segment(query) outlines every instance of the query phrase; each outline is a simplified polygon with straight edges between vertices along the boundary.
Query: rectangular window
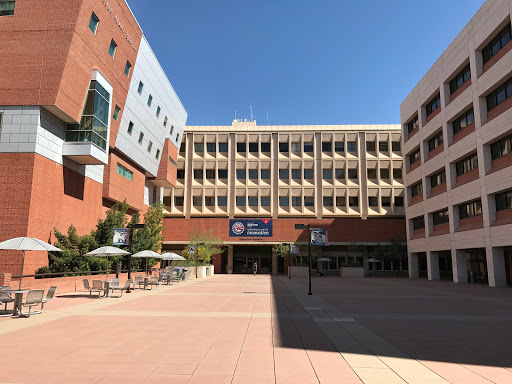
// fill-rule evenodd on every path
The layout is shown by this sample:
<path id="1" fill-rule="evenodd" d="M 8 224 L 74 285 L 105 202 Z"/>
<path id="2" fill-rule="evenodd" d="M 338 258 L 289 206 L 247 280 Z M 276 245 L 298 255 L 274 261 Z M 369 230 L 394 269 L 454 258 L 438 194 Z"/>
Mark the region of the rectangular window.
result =
<path id="1" fill-rule="evenodd" d="M 245 181 L 246 179 L 246 170 L 244 169 L 236 169 L 236 179 L 241 181 Z"/>
<path id="2" fill-rule="evenodd" d="M 282 153 L 288 153 L 289 151 L 289 143 L 285 142 L 280 142 L 279 145 L 279 152 Z"/>
<path id="3" fill-rule="evenodd" d="M 323 206 L 326 207 L 333 207 L 334 201 L 333 202 L 333 197 L 325 196 L 323 198 Z"/>
<path id="4" fill-rule="evenodd" d="M 411 153 L 409 156 L 410 165 L 412 165 L 416 162 L 420 160 L 420 150 L 418 147 L 418 149 Z"/>
<path id="5" fill-rule="evenodd" d="M 430 177 L 431 187 L 432 188 L 434 188 L 441 185 L 446 183 L 446 174 L 444 169 L 439 172 L 435 174 Z"/>
<path id="6" fill-rule="evenodd" d="M 473 108 L 471 108 L 471 109 L 463 114 L 452 123 L 453 129 L 453 134 L 455 135 L 470 125 L 474 122 L 474 115 Z"/>
<path id="7" fill-rule="evenodd" d="M 249 196 L 248 199 L 248 203 L 249 207 L 258 207 L 258 196 Z"/>
<path id="8" fill-rule="evenodd" d="M 457 177 L 462 175 L 474 169 L 478 169 L 478 160 L 477 153 L 475 153 L 467 157 L 456 163 L 456 171 Z"/>
<path id="9" fill-rule="evenodd" d="M 127 76 L 129 76 L 131 71 L 132 66 L 130 62 L 128 61 L 127 60 L 125 67 L 124 74 Z"/>
<path id="10" fill-rule="evenodd" d="M 302 173 L 300 168 L 296 169 L 292 169 L 291 174 L 291 178 L 294 180 L 300 181 L 302 177 Z"/>
<path id="11" fill-rule="evenodd" d="M 395 207 L 403 207 L 404 205 L 404 201 L 402 196 L 395 196 L 394 201 L 395 199 Z"/>
<path id="12" fill-rule="evenodd" d="M 185 170 L 183 169 L 177 169 L 177 179 L 179 179 L 183 180 L 185 177 Z"/>
<path id="13" fill-rule="evenodd" d="M 302 147 L 301 142 L 292 142 L 291 145 L 291 151 L 294 153 L 300 153 Z"/>
<path id="14" fill-rule="evenodd" d="M 395 152 L 400 152 L 401 150 L 401 145 L 400 141 L 393 141 L 392 144 L 392 151 Z"/>
<path id="15" fill-rule="evenodd" d="M 218 172 L 218 178 L 221 179 L 227 179 L 228 177 L 228 170 L 226 169 L 219 169 Z"/>
<path id="16" fill-rule="evenodd" d="M 313 153 L 313 142 L 304 142 L 304 153 Z"/>
<path id="17" fill-rule="evenodd" d="M 503 48 L 511 39 L 511 23 L 510 23 L 504 27 L 491 41 L 491 42 L 482 49 L 483 64 L 485 64 Z"/>
<path id="18" fill-rule="evenodd" d="M 250 169 L 248 172 L 249 179 L 257 181 L 258 179 L 258 173 L 259 175 L 258 169 Z"/>
<path id="19" fill-rule="evenodd" d="M 236 196 L 236 206 L 239 207 L 245 207 L 246 205 L 246 196 Z"/>
<path id="20" fill-rule="evenodd" d="M 339 153 L 343 153 L 345 150 L 345 143 L 342 141 L 336 141 L 335 144 L 335 152 Z"/>
<path id="21" fill-rule="evenodd" d="M 357 149 L 357 142 L 352 141 L 348 141 L 350 142 L 347 142 L 347 151 L 350 153 L 357 154 L 358 150 Z"/>
<path id="22" fill-rule="evenodd" d="M 459 217 L 461 220 L 464 219 L 477 216 L 482 216 L 481 201 L 479 200 L 465 204 L 459 205 Z"/>
<path id="23" fill-rule="evenodd" d="M 120 112 L 120 107 L 116 105 L 114 110 L 113 119 L 116 121 L 118 121 L 118 119 Z"/>
<path id="24" fill-rule="evenodd" d="M 501 104 L 506 100 L 512 96 L 512 79 L 510 79 L 501 85 L 495 90 L 489 94 L 486 98 L 487 104 L 487 112 L 489 112 L 497 106 Z"/>
<path id="25" fill-rule="evenodd" d="M 418 116 L 416 115 L 407 125 L 407 129 L 409 134 L 417 128 L 419 127 Z"/>
<path id="26" fill-rule="evenodd" d="M 169 162 L 175 167 L 177 167 L 177 164 L 169 155 L 168 159 L 169 157 Z"/>
<path id="27" fill-rule="evenodd" d="M 349 207 L 358 207 L 359 205 L 359 197 L 357 196 L 352 196 L 350 197 L 349 198 Z"/>
<path id="28" fill-rule="evenodd" d="M 174 199 L 174 205 L 177 207 L 183 207 L 184 205 L 184 197 L 179 196 L 175 196 Z"/>
<path id="29" fill-rule="evenodd" d="M 206 169 L 206 178 L 207 180 L 211 180 L 215 179 L 215 169 Z"/>
<path id="30" fill-rule="evenodd" d="M 227 196 L 218 196 L 217 199 L 217 203 L 219 207 L 226 207 L 227 205 Z"/>
<path id="31" fill-rule="evenodd" d="M 271 203 L 271 199 L 270 196 L 261 196 L 260 200 L 261 202 L 261 206 L 264 207 L 270 207 Z"/>
<path id="32" fill-rule="evenodd" d="M 388 168 L 381 168 L 380 171 L 380 178 L 384 180 L 389 180 L 390 178 L 390 172 Z"/>
<path id="33" fill-rule="evenodd" d="M 219 143 L 219 153 L 227 153 L 228 151 L 228 143 Z"/>
<path id="34" fill-rule="evenodd" d="M 353 168 L 354 169 L 348 169 L 348 179 L 353 180 L 358 180 L 358 173 L 357 169 Z"/>
<path id="35" fill-rule="evenodd" d="M 337 168 L 339 169 L 335 169 L 335 176 L 336 180 L 341 181 L 345 181 L 345 169 L 341 168 Z"/>
<path id="36" fill-rule="evenodd" d="M 370 207 L 378 207 L 378 197 L 368 197 L 368 203 Z"/>
<path id="37" fill-rule="evenodd" d="M 302 206 L 302 198 L 299 196 L 292 196 L 291 199 L 291 205 L 295 207 L 299 207 Z"/>
<path id="38" fill-rule="evenodd" d="M 381 197 L 381 201 L 382 207 L 391 207 L 391 197 Z"/>
<path id="39" fill-rule="evenodd" d="M 493 161 L 501 157 L 511 153 L 512 149 L 512 135 L 509 135 L 491 144 L 491 157 L 492 161 Z"/>
<path id="40" fill-rule="evenodd" d="M 332 181 L 333 175 L 332 169 L 323 169 L 322 171 L 323 179 L 326 180 Z"/>
<path id="41" fill-rule="evenodd" d="M 422 194 L 423 192 L 422 186 L 422 182 L 420 182 L 412 186 L 411 187 L 411 193 L 412 197 L 414 197 Z"/>
<path id="42" fill-rule="evenodd" d="M 253 142 L 249 143 L 249 152 L 253 154 L 258 154 L 259 148 L 258 148 L 259 146 L 257 142 L 255 143 L 251 143 Z"/>
<path id="43" fill-rule="evenodd" d="M 377 170 L 373 168 L 369 168 L 368 170 L 367 168 L 367 173 L 368 179 L 372 179 L 373 180 L 377 179 Z"/>
<path id="44" fill-rule="evenodd" d="M 151 107 L 153 98 L 151 94 L 148 96 L 147 106 L 148 105 L 150 107 Z"/>
<path id="45" fill-rule="evenodd" d="M 156 112 L 156 117 L 158 118 L 160 115 L 161 110 L 160 106 L 158 106 Z"/>
<path id="46" fill-rule="evenodd" d="M 366 144 L 366 150 L 369 152 L 375 152 L 376 150 L 376 143 L 373 141 L 367 141 Z"/>
<path id="47" fill-rule="evenodd" d="M 158 161 L 160 154 L 160 149 L 157 149 L 155 157 Z"/>
<path id="48" fill-rule="evenodd" d="M 182 142 L 180 146 L 180 155 L 184 157 L 186 152 L 186 146 L 184 142 Z"/>
<path id="49" fill-rule="evenodd" d="M 289 170 L 287 169 L 279 169 L 279 179 L 282 180 L 288 180 L 289 178 Z"/>
<path id="50" fill-rule="evenodd" d="M 133 172 L 128 169 L 119 163 L 117 163 L 117 173 L 129 180 L 132 181 L 133 181 Z"/>
<path id="51" fill-rule="evenodd" d="M 279 206 L 282 207 L 288 207 L 289 205 L 289 198 L 286 196 L 279 196 Z"/>
<path id="52" fill-rule="evenodd" d="M 269 169 L 261 169 L 261 179 L 264 180 L 269 180 L 270 178 L 271 173 Z"/>
<path id="53" fill-rule="evenodd" d="M 144 85 L 142 81 L 140 81 L 138 87 L 138 93 L 141 94 L 142 94 L 143 89 Z"/>
<path id="54" fill-rule="evenodd" d="M 332 144 L 329 140 L 329 142 L 322 142 L 322 152 L 326 152 L 328 153 L 332 152 Z"/>
<path id="55" fill-rule="evenodd" d="M 393 168 L 393 179 L 397 180 L 401 180 L 403 178 L 402 173 L 402 168 Z"/>
<path id="56" fill-rule="evenodd" d="M 433 151 L 436 148 L 442 144 L 443 144 L 443 134 L 441 130 L 439 133 L 438 133 L 430 139 L 428 140 L 428 144 L 429 152 Z"/>
<path id="57" fill-rule="evenodd" d="M 426 106 L 426 113 L 427 117 L 440 107 L 441 104 L 440 99 L 440 93 L 438 93 Z"/>
<path id="58" fill-rule="evenodd" d="M 246 147 L 246 143 L 242 142 L 238 142 L 237 145 L 237 153 L 239 153 L 245 155 L 247 151 Z"/>
<path id="59" fill-rule="evenodd" d="M 389 143 L 386 141 L 379 141 L 379 152 L 388 152 L 389 150 Z"/>
<path id="60" fill-rule="evenodd" d="M 307 207 L 314 207 L 314 197 L 312 196 L 307 196 L 305 197 L 304 198 L 304 206 Z"/>
<path id="61" fill-rule="evenodd" d="M 261 152 L 264 153 L 270 153 L 271 147 L 270 143 L 261 143 Z"/>
<path id="62" fill-rule="evenodd" d="M 192 201 L 193 199 L 193 206 L 198 208 L 202 207 L 202 196 L 193 196 Z"/>
<path id="63" fill-rule="evenodd" d="M 204 173 L 203 174 L 203 169 L 194 169 L 193 173 L 194 175 L 194 180 L 200 181 L 201 182 L 203 181 L 203 177 Z"/>
<path id="64" fill-rule="evenodd" d="M 195 144 L 194 142 L 194 152 L 197 153 L 204 153 L 204 143 L 200 142 L 196 142 Z"/>
<path id="65" fill-rule="evenodd" d="M 178 132 L 176 135 L 176 142 L 180 141 L 179 140 L 179 138 L 180 136 Z"/>
<path id="66" fill-rule="evenodd" d="M 112 58 L 114 58 L 117 46 L 116 42 L 112 39 L 111 42 L 109 49 L 109 53 Z"/>
<path id="67" fill-rule="evenodd" d="M 93 11 L 90 21 L 89 26 L 90 29 L 95 35 L 96 33 L 99 22 L 99 19 Z M 1 3 L 0 4 L 0 15 L 4 15 L 2 13 L 4 5 L 7 2 L 3 2 Z M 12 1 L 13 5 L 16 2 Z"/>
<path id="68" fill-rule="evenodd" d="M 456 91 L 466 82 L 471 78 L 470 64 L 467 64 L 450 82 L 450 94 L 452 94 Z"/>
<path id="69" fill-rule="evenodd" d="M 312 169 L 304 169 L 304 179 L 307 180 L 312 180 L 314 177 L 314 170 Z"/>
<path id="70" fill-rule="evenodd" d="M 140 144 L 142 144 L 144 136 L 144 133 L 142 132 L 140 132 L 138 142 Z"/>
<path id="71" fill-rule="evenodd" d="M 413 230 L 415 230 L 424 229 L 425 227 L 424 217 L 422 216 L 412 219 L 413 221 Z"/>
<path id="72" fill-rule="evenodd" d="M 449 221 L 449 216 L 448 209 L 446 209 L 441 211 L 433 213 L 433 224 L 436 225 L 437 225 L 450 222 Z"/>
<path id="73" fill-rule="evenodd" d="M 346 198 L 344 197 L 339 196 L 337 197 L 336 198 L 336 207 L 341 208 L 345 208 L 346 206 Z"/>
<path id="74" fill-rule="evenodd" d="M 215 204 L 215 197 L 213 196 L 205 196 L 205 206 L 209 207 L 213 207 Z"/>
<path id="75" fill-rule="evenodd" d="M 212 143 L 206 143 L 206 149 L 208 153 L 214 153 L 212 154 L 216 153 L 216 143 L 214 142 Z"/>
<path id="76" fill-rule="evenodd" d="M 495 194 L 496 210 L 498 212 L 500 211 L 512 209 L 512 190 L 511 190 L 504 192 Z"/>
<path id="77" fill-rule="evenodd" d="M 165 116 L 164 119 L 163 126 L 166 127 L 167 126 L 168 120 L 167 116 Z"/>

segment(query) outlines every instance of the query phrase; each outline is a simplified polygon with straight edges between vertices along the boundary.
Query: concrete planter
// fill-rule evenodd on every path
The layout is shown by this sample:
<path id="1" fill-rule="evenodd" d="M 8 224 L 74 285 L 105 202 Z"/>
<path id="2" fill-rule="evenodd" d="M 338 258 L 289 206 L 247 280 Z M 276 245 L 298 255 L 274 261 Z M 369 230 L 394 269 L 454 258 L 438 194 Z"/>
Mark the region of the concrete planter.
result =
<path id="1" fill-rule="evenodd" d="M 364 278 L 364 268 L 362 267 L 343 267 L 341 268 L 340 269 L 340 276 L 346 278 Z"/>
<path id="2" fill-rule="evenodd" d="M 290 266 L 291 274 L 292 277 L 307 277 L 308 275 L 308 267 L 300 266 Z"/>

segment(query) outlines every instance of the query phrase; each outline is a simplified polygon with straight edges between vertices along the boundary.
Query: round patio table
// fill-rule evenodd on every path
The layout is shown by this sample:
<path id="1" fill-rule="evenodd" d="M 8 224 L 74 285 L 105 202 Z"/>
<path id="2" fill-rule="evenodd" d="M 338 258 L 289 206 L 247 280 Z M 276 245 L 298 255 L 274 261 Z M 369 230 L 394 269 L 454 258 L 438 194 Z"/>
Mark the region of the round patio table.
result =
<path id="1" fill-rule="evenodd" d="M 29 292 L 31 290 L 11 290 L 7 289 L 3 291 L 11 294 L 15 293 L 13 312 L 11 316 L 20 315 L 21 313 L 21 306 L 24 294 Z"/>

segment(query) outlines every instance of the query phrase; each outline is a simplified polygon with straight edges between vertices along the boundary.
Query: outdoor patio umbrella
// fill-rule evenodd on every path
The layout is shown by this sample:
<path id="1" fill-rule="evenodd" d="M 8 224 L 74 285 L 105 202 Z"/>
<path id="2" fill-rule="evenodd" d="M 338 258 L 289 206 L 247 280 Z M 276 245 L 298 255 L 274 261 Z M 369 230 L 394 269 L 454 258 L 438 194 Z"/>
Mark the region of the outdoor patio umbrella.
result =
<path id="1" fill-rule="evenodd" d="M 174 260 L 186 260 L 185 258 L 175 253 L 169 252 L 168 252 L 161 255 L 163 260 L 170 260 L 172 264 L 173 259 Z"/>
<path id="2" fill-rule="evenodd" d="M 316 260 L 318 262 L 316 263 L 321 262 L 328 262 L 332 261 L 331 259 L 324 257 L 322 258 L 320 258 Z M 324 270 L 326 269 L 324 264 L 323 266 Z"/>
<path id="3" fill-rule="evenodd" d="M 120 256 L 129 255 L 130 253 L 121 249 L 115 247 L 109 246 L 105 246 L 96 249 L 84 255 L 86 256 L 97 257 L 107 257 L 107 263 L 106 280 L 108 280 L 108 260 L 109 256 Z"/>
<path id="4" fill-rule="evenodd" d="M 163 255 L 162 255 L 150 250 L 144 250 L 132 255 L 132 257 L 145 258 L 146 260 L 146 273 L 147 275 L 148 266 L 147 268 L 148 259 L 151 258 L 163 258 Z"/>
<path id="5" fill-rule="evenodd" d="M 369 263 L 380 263 L 381 261 L 375 258 L 371 258 L 366 261 Z"/>
<path id="6" fill-rule="evenodd" d="M 62 250 L 43 241 L 38 239 L 27 237 L 18 237 L 0 243 L 0 249 L 7 250 L 19 250 L 23 251 L 23 254 L 21 268 L 19 283 L 19 289 L 21 289 L 23 270 L 25 255 L 25 251 L 47 251 L 62 252 Z"/>

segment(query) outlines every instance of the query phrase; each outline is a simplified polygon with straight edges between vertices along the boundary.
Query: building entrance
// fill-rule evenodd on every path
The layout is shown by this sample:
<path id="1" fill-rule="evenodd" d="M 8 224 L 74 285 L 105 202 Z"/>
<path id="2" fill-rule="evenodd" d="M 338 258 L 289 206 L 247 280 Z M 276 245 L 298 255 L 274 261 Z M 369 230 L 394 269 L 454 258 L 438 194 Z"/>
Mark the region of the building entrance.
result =
<path id="1" fill-rule="evenodd" d="M 253 264 L 256 262 L 258 266 L 258 274 L 269 274 L 272 270 L 272 250 L 271 246 L 233 246 L 233 273 L 240 274 L 244 274 L 253 273 Z"/>

